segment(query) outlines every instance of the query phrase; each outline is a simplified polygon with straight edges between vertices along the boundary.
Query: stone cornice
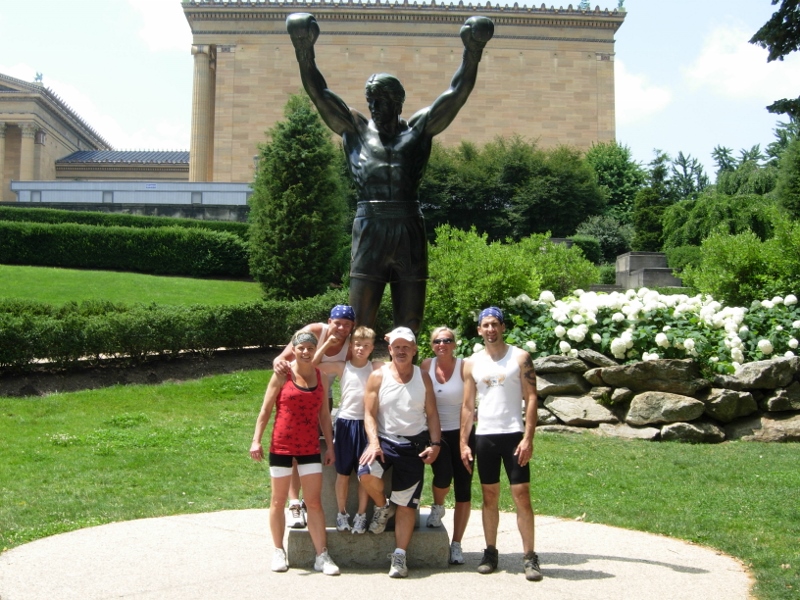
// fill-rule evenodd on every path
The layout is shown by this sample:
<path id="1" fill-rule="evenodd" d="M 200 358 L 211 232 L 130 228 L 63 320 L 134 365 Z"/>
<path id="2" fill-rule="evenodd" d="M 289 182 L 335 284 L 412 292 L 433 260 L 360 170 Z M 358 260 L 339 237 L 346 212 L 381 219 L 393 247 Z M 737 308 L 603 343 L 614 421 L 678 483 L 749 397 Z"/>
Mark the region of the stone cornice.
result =
<path id="1" fill-rule="evenodd" d="M 463 23 L 464 18 L 478 13 L 488 16 L 498 25 L 598 28 L 616 31 L 621 25 L 626 15 L 626 11 L 598 9 L 586 11 L 575 9 L 570 5 L 566 8 L 522 7 L 515 3 L 513 7 L 487 4 L 459 4 L 429 3 L 388 2 L 366 3 L 349 1 L 337 3 L 299 2 L 262 2 L 243 0 L 228 2 L 195 0 L 182 3 L 184 11 L 193 33 L 202 33 L 195 30 L 195 23 L 202 21 L 283 21 L 290 12 L 312 12 L 328 21 L 337 21 L 431 23 Z"/>

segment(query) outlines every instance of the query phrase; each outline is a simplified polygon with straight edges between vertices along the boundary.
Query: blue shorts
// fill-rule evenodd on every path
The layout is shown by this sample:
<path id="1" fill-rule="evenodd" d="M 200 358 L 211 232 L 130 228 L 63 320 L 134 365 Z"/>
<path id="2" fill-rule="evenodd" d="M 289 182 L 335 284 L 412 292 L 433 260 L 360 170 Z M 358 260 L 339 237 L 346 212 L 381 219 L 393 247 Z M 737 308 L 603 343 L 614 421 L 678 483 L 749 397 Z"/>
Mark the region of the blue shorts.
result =
<path id="1" fill-rule="evenodd" d="M 505 469 L 510 485 L 530 483 L 530 463 L 520 467 L 517 457 L 514 453 L 523 436 L 522 431 L 517 433 L 476 435 L 475 448 L 476 461 L 481 484 L 488 485 L 499 483 L 501 462 Z"/>
<path id="2" fill-rule="evenodd" d="M 368 444 L 363 420 L 357 420 L 337 418 L 334 427 L 334 439 L 335 467 L 337 474 L 349 476 L 353 470 L 358 471 L 360 458 Z"/>
<path id="3" fill-rule="evenodd" d="M 390 500 L 399 506 L 418 508 L 424 481 L 425 464 L 418 455 L 426 448 L 428 437 L 427 431 L 406 443 L 398 443 L 380 438 L 380 443 L 384 457 L 383 461 L 377 460 L 368 465 L 360 465 L 358 472 L 359 477 L 368 474 L 381 478 L 387 468 L 392 467 L 391 494 Z"/>

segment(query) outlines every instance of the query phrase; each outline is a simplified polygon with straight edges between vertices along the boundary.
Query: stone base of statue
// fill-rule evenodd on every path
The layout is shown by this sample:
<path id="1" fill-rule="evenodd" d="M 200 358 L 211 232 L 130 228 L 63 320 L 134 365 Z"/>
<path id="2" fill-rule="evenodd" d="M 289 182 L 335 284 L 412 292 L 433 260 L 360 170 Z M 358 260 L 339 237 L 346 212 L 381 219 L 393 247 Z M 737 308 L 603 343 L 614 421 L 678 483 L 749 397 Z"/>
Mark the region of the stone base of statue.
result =
<path id="1" fill-rule="evenodd" d="M 338 509 L 335 493 L 336 470 L 332 467 L 323 467 L 322 505 L 324 510 L 327 535 L 327 545 L 330 555 L 341 569 L 389 569 L 390 562 L 387 556 L 395 551 L 394 518 L 390 519 L 384 532 L 376 535 L 368 532 L 356 536 L 349 531 L 338 532 L 335 525 Z M 416 512 L 416 527 L 409 547 L 407 563 L 410 568 L 447 568 L 449 555 L 449 534 L 445 528 L 428 528 L 424 525 L 430 509 L 426 507 Z M 315 550 L 307 529 L 290 529 L 288 534 L 287 555 L 290 565 L 297 566 L 314 564 Z M 357 511 L 359 482 L 355 474 L 351 474 L 346 505 L 352 520 Z M 384 474 L 386 494 L 390 491 L 391 469 Z M 367 510 L 367 523 L 372 522 L 373 504 L 370 499 Z M 321 439 L 321 453 L 325 453 L 325 442 Z"/>

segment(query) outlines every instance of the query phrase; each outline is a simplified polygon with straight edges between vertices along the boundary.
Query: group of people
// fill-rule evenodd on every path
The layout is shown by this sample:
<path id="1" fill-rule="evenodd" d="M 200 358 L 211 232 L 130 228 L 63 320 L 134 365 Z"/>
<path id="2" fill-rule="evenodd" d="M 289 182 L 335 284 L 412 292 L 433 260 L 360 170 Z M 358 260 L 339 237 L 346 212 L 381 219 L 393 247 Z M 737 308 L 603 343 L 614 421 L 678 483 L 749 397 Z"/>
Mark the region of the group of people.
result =
<path id="1" fill-rule="evenodd" d="M 351 306 L 335 306 L 327 323 L 313 324 L 298 332 L 274 363 L 274 368 L 256 424 L 250 455 L 256 461 L 265 458 L 261 441 L 274 408 L 276 414 L 269 449 L 271 482 L 270 525 L 274 548 L 272 571 L 285 571 L 289 567 L 283 544 L 286 501 L 290 499 L 290 512 L 307 510 L 307 527 L 316 552 L 315 569 L 329 575 L 339 575 L 339 569 L 328 554 L 321 496 L 323 465 L 336 465 L 337 530 L 358 534 L 383 532 L 390 518 L 395 517 L 395 550 L 390 556 L 390 578 L 408 577 L 407 551 L 411 541 L 423 487 L 425 464 L 431 465 L 433 473 L 433 504 L 425 525 L 441 528 L 445 500 L 452 484 L 455 502 L 449 564 L 465 564 L 461 543 L 470 515 L 473 466 L 477 466 L 483 496 L 482 519 L 486 546 L 477 572 L 488 575 L 498 568 L 497 532 L 498 528 L 501 464 L 509 480 L 524 552 L 523 567 L 527 580 L 538 581 L 543 578 L 534 548 L 534 516 L 530 499 L 530 466 L 537 415 L 536 377 L 530 354 L 504 342 L 505 325 L 502 310 L 491 306 L 479 314 L 478 330 L 485 347 L 467 359 L 456 358 L 456 333 L 445 326 L 434 329 L 430 338 L 434 356 L 416 366 L 417 340 L 413 330 L 398 326 L 386 336 L 391 362 L 370 361 L 376 334 L 366 326 L 354 329 L 355 315 Z M 346 506 L 349 479 L 354 470 L 359 478 L 358 508 L 351 525 Z M 331 423 L 331 402 L 326 400 L 332 377 L 339 377 L 341 396 L 334 427 Z M 384 495 L 383 473 L 391 467 L 391 495 Z M 371 522 L 367 525 L 368 498 L 375 503 Z M 326 442 L 325 456 L 320 453 L 320 433 Z M 304 507 L 299 502 L 302 487 Z"/>

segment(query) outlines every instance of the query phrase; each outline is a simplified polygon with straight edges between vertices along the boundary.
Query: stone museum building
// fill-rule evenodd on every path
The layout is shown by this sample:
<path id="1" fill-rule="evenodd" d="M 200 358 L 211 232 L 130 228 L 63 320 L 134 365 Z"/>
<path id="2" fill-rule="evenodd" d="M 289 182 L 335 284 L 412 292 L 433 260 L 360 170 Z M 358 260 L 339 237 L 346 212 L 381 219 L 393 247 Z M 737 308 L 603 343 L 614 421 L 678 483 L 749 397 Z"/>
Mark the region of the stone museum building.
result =
<path id="1" fill-rule="evenodd" d="M 136 197 L 161 196 L 156 202 L 172 202 L 161 182 L 181 182 L 194 186 L 181 191 L 187 204 L 205 204 L 214 186 L 233 183 L 241 186 L 235 202 L 225 195 L 224 203 L 243 203 L 255 170 L 255 158 L 269 128 L 281 118 L 289 95 L 302 90 L 298 66 L 284 22 L 292 12 L 313 12 L 322 30 L 316 45 L 316 61 L 330 88 L 353 108 L 368 114 L 363 85 L 371 73 L 388 72 L 398 77 L 406 88 L 405 117 L 430 104 L 447 88 L 462 59 L 461 27 L 469 16 L 484 15 L 494 20 L 495 34 L 484 50 L 475 88 L 455 121 L 436 139 L 450 146 L 466 140 L 480 145 L 498 136 L 520 135 L 545 147 L 564 144 L 586 149 L 594 142 L 615 140 L 614 36 L 626 17 L 625 9 L 580 9 L 568 4 L 567 8 L 479 5 L 398 0 L 392 3 L 345 0 L 325 2 L 250 0 L 186 0 L 181 4 L 192 33 L 193 81 L 190 152 L 117 151 L 55 94 L 38 82 L 30 83 L 0 74 L 0 201 L 61 202 L 83 197 L 87 182 L 119 182 L 125 190 L 106 185 L 93 196 L 111 204 L 127 196 L 134 181 L 142 183 Z M 36 187 L 36 182 L 60 182 L 56 185 Z"/>
<path id="2" fill-rule="evenodd" d="M 288 95 L 302 90 L 295 54 L 285 27 L 286 16 L 294 12 L 313 12 L 322 30 L 316 46 L 316 62 L 331 89 L 350 106 L 367 114 L 364 85 L 370 73 L 387 72 L 397 76 L 406 88 L 405 118 L 433 102 L 447 87 L 461 60 L 463 48 L 458 31 L 468 17 L 483 14 L 495 22 L 495 35 L 484 50 L 476 87 L 454 123 L 437 139 L 446 144 L 458 144 L 462 139 L 481 144 L 500 136 L 521 135 L 546 147 L 565 144 L 587 149 L 593 142 L 615 140 L 614 59 L 614 35 L 625 19 L 624 9 L 533 8 L 515 6 L 429 3 L 403 1 L 366 3 L 349 0 L 334 3 L 188 0 L 182 5 L 193 34 L 194 78 L 189 181 L 252 181 L 257 144 L 264 142 L 267 129 L 282 116 Z"/>

